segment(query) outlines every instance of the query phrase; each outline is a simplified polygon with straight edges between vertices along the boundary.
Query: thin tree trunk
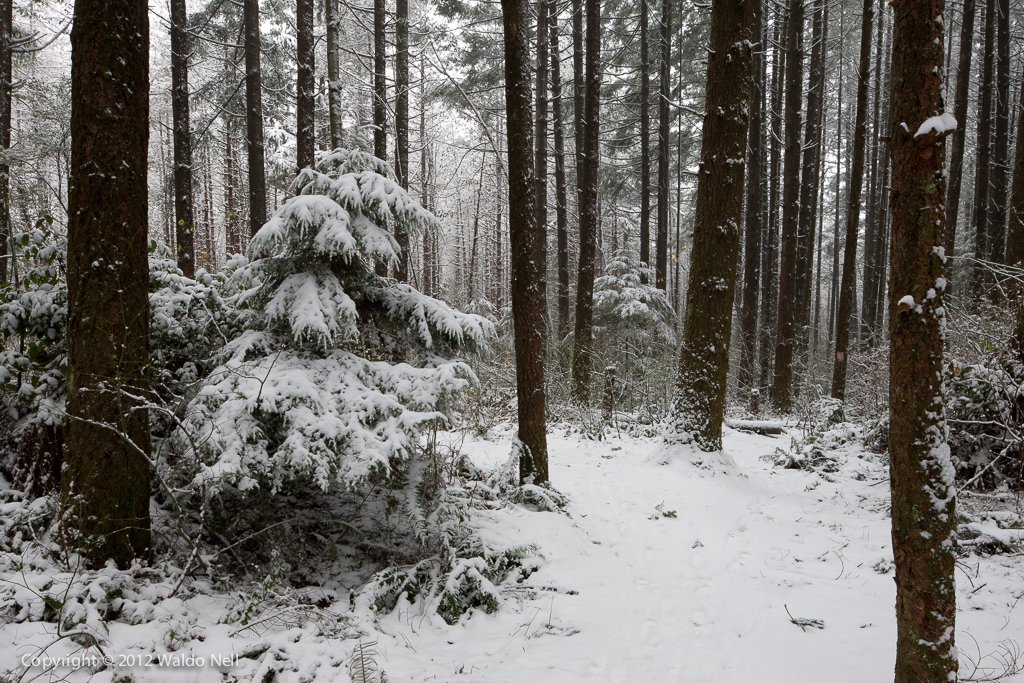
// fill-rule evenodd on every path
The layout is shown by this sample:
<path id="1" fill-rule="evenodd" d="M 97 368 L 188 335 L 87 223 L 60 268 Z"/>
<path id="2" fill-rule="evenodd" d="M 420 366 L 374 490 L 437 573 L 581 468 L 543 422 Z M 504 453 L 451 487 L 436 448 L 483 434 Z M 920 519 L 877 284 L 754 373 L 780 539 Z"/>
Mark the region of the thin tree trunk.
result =
<path id="1" fill-rule="evenodd" d="M 952 137 L 952 147 L 949 168 L 949 186 L 948 190 L 946 232 L 944 245 L 946 257 L 953 257 L 956 252 L 956 240 L 963 173 L 963 164 L 966 142 L 966 126 L 971 78 L 971 64 L 974 47 L 975 0 L 964 0 L 964 7 L 960 37 L 954 109 L 954 115 L 962 128 Z"/>
<path id="2" fill-rule="evenodd" d="M 712 11 L 701 159 L 698 181 L 692 257 L 687 289 L 686 308 L 678 378 L 672 410 L 672 430 L 675 438 L 691 437 L 699 449 L 707 451 L 722 450 L 721 433 L 725 407 L 734 291 L 739 243 L 739 227 L 743 209 L 745 160 L 753 77 L 753 52 L 761 0 L 741 0 L 716 4 Z"/>
<path id="3" fill-rule="evenodd" d="M 771 146 L 768 191 L 768 210 L 767 233 L 763 241 L 761 312 L 759 348 L 760 371 L 759 386 L 765 388 L 771 385 L 774 360 L 773 336 L 777 310 L 778 274 L 778 225 L 779 219 L 778 194 L 781 160 L 783 88 L 785 53 L 779 47 L 784 32 L 777 17 L 773 31 L 772 88 L 770 115 L 770 136 Z"/>
<path id="4" fill-rule="evenodd" d="M 1018 103 L 1018 108 L 1016 142 L 1016 153 L 1013 177 L 1012 198 L 1007 232 L 1006 253 L 1006 264 L 1020 268 L 1024 266 L 1024 79 L 1022 79 L 1021 91 Z M 1017 296 L 1018 300 L 1017 304 L 1020 309 L 1024 310 L 1020 301 L 1021 291 L 1018 287 Z M 1024 342 L 1024 338 L 1019 338 L 1018 342 Z"/>
<path id="5" fill-rule="evenodd" d="M 801 146 L 800 141 L 800 115 L 802 99 L 802 44 L 804 17 L 803 0 L 790 0 L 789 15 L 787 22 L 785 120 L 786 127 L 783 178 L 783 207 L 781 261 L 779 279 L 778 316 L 772 396 L 772 405 L 777 412 L 785 413 L 790 410 L 792 402 L 796 332 L 796 282 L 799 211 Z"/>
<path id="6" fill-rule="evenodd" d="M 408 0 L 396 0 L 396 43 L 395 66 L 396 95 L 395 118 L 396 152 L 396 173 L 400 185 L 407 190 L 409 186 L 409 15 Z M 402 282 L 409 282 L 410 237 L 404 227 L 396 226 L 395 234 L 400 250 L 397 277 Z"/>
<path id="7" fill-rule="evenodd" d="M 990 203 L 986 242 L 989 260 L 1001 264 L 1005 259 L 1005 234 L 1008 213 L 1009 165 L 1010 77 L 1010 19 L 1009 0 L 996 0 L 996 52 L 994 101 L 995 121 L 992 149 L 991 186 L 989 199 Z"/>
<path id="8" fill-rule="evenodd" d="M 848 366 L 849 330 L 855 303 L 855 279 L 858 233 L 865 160 L 866 126 L 870 72 L 871 36 L 875 0 L 865 0 L 863 6 L 853 149 L 846 219 L 846 230 L 842 281 L 836 318 L 836 335 L 831 396 L 844 401 Z"/>
<path id="9" fill-rule="evenodd" d="M 650 128 L 650 91 L 649 20 L 650 9 L 648 0 L 640 0 L 640 117 L 640 148 L 641 154 L 640 185 L 640 209 L 639 244 L 640 262 L 646 265 L 641 278 L 646 283 L 648 276 L 648 269 L 651 264 L 650 257 L 650 195 L 651 191 Z"/>
<path id="10" fill-rule="evenodd" d="M 265 224 L 267 216 L 266 201 L 265 148 L 262 113 L 260 50 L 259 0 L 244 0 L 243 10 L 244 18 L 244 33 L 246 76 L 245 80 L 246 94 L 246 139 L 248 159 L 249 213 L 250 235 L 254 235 Z"/>
<path id="11" fill-rule="evenodd" d="M 0 0 L 0 149 L 0 215 L 0 287 L 6 284 L 8 276 L 8 254 L 14 255 L 11 249 L 10 186 L 10 162 L 7 153 L 11 145 L 12 93 L 13 85 L 12 57 L 13 45 L 13 0 Z"/>
<path id="12" fill-rule="evenodd" d="M 871 128 L 870 163 L 868 197 L 865 215 L 865 228 L 861 306 L 861 337 L 871 344 L 875 332 L 871 327 L 873 319 L 868 310 L 874 300 L 874 285 L 878 267 L 878 256 L 875 251 L 877 240 L 874 233 L 877 223 L 875 218 L 879 204 L 878 198 L 879 186 L 880 164 L 885 164 L 878 139 L 881 131 L 882 71 L 885 57 L 883 53 L 885 13 L 883 4 L 876 23 L 876 36 L 874 70 L 873 114 Z"/>
<path id="13" fill-rule="evenodd" d="M 819 209 L 818 200 L 820 181 L 824 71 L 824 43 L 827 38 L 827 29 L 825 25 L 825 0 L 813 0 L 812 41 L 809 69 L 806 125 L 804 132 L 804 149 L 801 172 L 798 229 L 796 285 L 796 351 L 802 355 L 808 346 L 812 285 L 815 261 L 816 225 Z"/>
<path id="14" fill-rule="evenodd" d="M 575 324 L 575 339 L 572 361 L 573 397 L 582 406 L 589 405 L 592 364 L 592 324 L 596 242 L 600 228 L 597 190 L 600 157 L 599 144 L 599 114 L 601 79 L 601 33 L 600 0 L 585 0 L 586 14 L 586 81 L 583 123 L 584 133 L 584 159 L 580 213 L 580 243 Z"/>
<path id="15" fill-rule="evenodd" d="M 552 111 L 554 135 L 556 202 L 557 269 L 558 289 L 557 293 L 558 309 L 558 339 L 564 339 L 570 330 L 570 314 L 567 186 L 565 164 L 564 126 L 562 111 L 561 53 L 559 45 L 558 15 L 555 0 L 549 0 L 549 25 L 551 48 L 551 77 Z"/>
<path id="16" fill-rule="evenodd" d="M 909 124 L 895 127 L 891 143 L 893 240 L 891 256 L 890 317 L 890 423 L 889 438 L 892 505 L 892 533 L 895 564 L 897 628 L 895 683 L 937 683 L 956 680 L 958 665 L 955 637 L 956 492 L 943 408 L 943 307 L 944 260 L 939 249 L 944 239 L 944 139 L 946 132 L 928 128 L 930 118 L 944 114 L 942 94 L 943 28 L 944 0 L 901 0 L 893 3 L 895 18 L 892 55 L 893 75 L 892 120 Z"/>
<path id="17" fill-rule="evenodd" d="M 338 51 L 339 47 L 339 38 L 340 18 L 338 4 L 338 0 L 324 0 L 325 4 L 326 36 L 329 122 L 331 149 L 342 147 L 343 143 L 342 102 L 342 91 L 341 76 Z"/>
<path id="18" fill-rule="evenodd" d="M 547 105 L 549 65 L 548 0 L 535 0 L 537 19 L 536 29 L 537 51 L 535 102 L 535 135 L 536 213 L 536 227 L 539 232 L 541 278 L 539 285 L 545 319 L 547 321 L 547 266 L 548 262 L 547 227 L 548 214 L 547 209 L 548 160 L 547 149 L 548 117 Z"/>
<path id="19" fill-rule="evenodd" d="M 298 170 L 312 166 L 314 162 L 315 136 L 315 111 L 314 107 L 315 85 L 315 59 L 313 30 L 314 16 L 313 0 L 296 0 L 297 51 L 297 132 L 296 145 Z"/>
<path id="20" fill-rule="evenodd" d="M 387 160 L 386 124 L 387 99 L 386 82 L 386 45 L 385 24 L 386 4 L 385 0 L 374 0 L 373 63 L 373 97 L 372 104 L 374 135 L 374 155 L 380 159 Z"/>
<path id="21" fill-rule="evenodd" d="M 984 52 L 979 95 L 974 197 L 975 257 L 981 259 L 988 259 L 991 255 L 987 239 L 989 234 L 988 227 L 990 205 L 989 200 L 990 185 L 992 96 L 994 70 L 996 0 L 987 0 L 985 16 L 985 37 L 983 47 Z M 976 290 L 982 286 L 984 268 L 975 268 L 974 283 Z"/>
<path id="22" fill-rule="evenodd" d="M 68 420 L 61 500 L 64 542 L 81 551 L 90 567 L 100 568 L 110 559 L 123 568 L 150 555 L 150 430 L 145 398 L 149 393 L 148 230 L 147 154 L 149 138 L 149 27 L 147 5 L 133 0 L 108 0 L 103 3 L 77 0 L 72 34 L 71 163 L 68 234 Z"/>
<path id="23" fill-rule="evenodd" d="M 671 45 L 672 34 L 671 30 L 672 8 L 671 0 L 662 0 L 660 77 L 658 162 L 658 191 L 656 253 L 655 257 L 656 265 L 655 279 L 657 288 L 666 291 L 667 279 L 668 205 L 669 201 L 669 109 L 670 87 Z"/>
<path id="24" fill-rule="evenodd" d="M 752 56 L 752 66 L 749 131 L 747 140 L 748 156 L 748 167 L 746 175 L 746 202 L 743 280 L 741 298 L 739 386 L 747 393 L 754 388 L 754 365 L 757 342 L 758 299 L 760 281 L 761 239 L 763 228 L 763 218 L 761 201 L 763 180 L 762 173 L 764 150 L 763 112 L 764 82 L 762 78 L 766 42 L 762 27 L 760 0 L 754 3 L 755 34 L 759 43 Z"/>
<path id="25" fill-rule="evenodd" d="M 177 265 L 186 277 L 194 277 L 195 271 L 194 219 L 191 136 L 189 106 L 187 18 L 185 0 L 170 0 L 170 26 L 172 74 L 172 118 L 173 122 L 175 227 Z"/>

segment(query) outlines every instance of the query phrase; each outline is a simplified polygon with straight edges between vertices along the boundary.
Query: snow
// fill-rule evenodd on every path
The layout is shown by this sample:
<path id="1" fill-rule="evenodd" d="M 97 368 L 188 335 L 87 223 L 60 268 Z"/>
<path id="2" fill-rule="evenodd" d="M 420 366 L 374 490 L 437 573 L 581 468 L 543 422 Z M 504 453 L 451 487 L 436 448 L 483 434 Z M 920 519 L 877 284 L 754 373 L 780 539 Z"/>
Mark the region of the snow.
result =
<path id="1" fill-rule="evenodd" d="M 914 136 L 915 138 L 930 134 L 934 134 L 940 136 L 954 132 L 957 128 L 957 120 L 950 114 L 945 112 L 938 116 L 933 116 L 925 120 L 920 126 Z"/>
<path id="2" fill-rule="evenodd" d="M 121 667 L 147 680 L 216 682 L 227 672 L 241 680 L 264 680 L 270 667 L 286 660 L 290 668 L 273 680 L 341 682 L 351 651 L 361 644 L 390 681 L 464 681 L 468 683 L 712 682 L 717 683 L 819 681 L 841 683 L 891 679 L 896 651 L 887 470 L 879 457 L 851 444 L 835 451 L 837 470 L 828 474 L 776 467 L 768 456 L 789 445 L 789 437 L 768 437 L 726 429 L 723 455 L 736 463 L 730 473 L 695 468 L 686 447 L 675 447 L 669 460 L 659 439 L 620 436 L 597 442 L 556 429 L 549 436 L 552 481 L 570 499 L 566 514 L 505 505 L 479 511 L 471 522 L 495 549 L 536 542 L 544 557 L 535 573 L 519 585 L 503 587 L 507 597 L 497 613 L 471 612 L 452 627 L 418 603 L 402 600 L 393 612 L 375 615 L 360 592 L 349 594 L 313 587 L 301 590 L 332 603 L 319 611 L 296 608 L 273 619 L 240 624 L 224 617 L 243 608 L 251 594 L 171 594 L 165 583 L 138 594 L 110 567 L 93 578 L 92 591 L 121 594 L 123 615 L 102 634 L 105 654 L 118 658 L 151 653 L 172 657 L 182 667 Z M 958 642 L 967 657 L 994 652 L 1007 639 L 1024 633 L 1024 610 L 1015 607 L 1022 586 L 1020 557 L 973 555 L 958 570 Z M 57 657 L 87 652 L 66 637 L 40 653 L 54 639 L 52 623 L 27 622 L 0 624 L 0 673 L 36 654 Z M 505 466 L 513 444 L 513 428 L 505 426 L 481 438 L 453 433 L 465 455 L 481 469 Z M 1009 542 L 1020 540 L 1022 534 L 983 520 L 971 530 Z M 113 678 L 109 668 L 88 679 L 105 683 Z M 38 576 L 7 572 L 4 577 L 35 582 Z M 460 570 L 479 574 L 479 565 L 470 559 Z M 217 667 L 212 657 L 243 655 Z M 1023 683 L 1024 674 L 1001 680 Z M 85 670 L 67 680 L 87 680 Z"/>

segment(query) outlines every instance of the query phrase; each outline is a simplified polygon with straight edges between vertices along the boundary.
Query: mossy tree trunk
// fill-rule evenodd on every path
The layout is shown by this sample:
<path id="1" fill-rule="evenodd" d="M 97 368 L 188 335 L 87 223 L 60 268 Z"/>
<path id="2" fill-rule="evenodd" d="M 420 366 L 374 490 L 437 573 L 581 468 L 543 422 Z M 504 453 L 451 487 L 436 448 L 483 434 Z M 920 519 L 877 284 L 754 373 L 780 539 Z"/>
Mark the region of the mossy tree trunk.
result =
<path id="1" fill-rule="evenodd" d="M 756 39 L 757 5 L 760 0 L 717 0 L 713 5 L 710 34 L 711 46 L 709 57 L 693 248 L 688 285 L 678 380 L 672 414 L 673 438 L 688 434 L 702 451 L 720 450 L 726 393 L 733 304 L 739 246 L 739 232 L 744 200 L 744 174 L 751 94 L 753 44 Z"/>
<path id="2" fill-rule="evenodd" d="M 944 0 L 894 0 L 892 119 L 894 123 L 890 151 L 892 166 L 891 212 L 893 223 L 889 297 L 890 325 L 890 464 L 892 503 L 892 535 L 896 572 L 897 653 L 895 683 L 938 683 L 956 679 L 958 665 L 955 645 L 955 562 L 956 492 L 942 398 L 944 311 L 944 259 L 942 252 L 945 214 L 944 137 L 950 132 L 921 125 L 944 112 L 942 93 Z"/>

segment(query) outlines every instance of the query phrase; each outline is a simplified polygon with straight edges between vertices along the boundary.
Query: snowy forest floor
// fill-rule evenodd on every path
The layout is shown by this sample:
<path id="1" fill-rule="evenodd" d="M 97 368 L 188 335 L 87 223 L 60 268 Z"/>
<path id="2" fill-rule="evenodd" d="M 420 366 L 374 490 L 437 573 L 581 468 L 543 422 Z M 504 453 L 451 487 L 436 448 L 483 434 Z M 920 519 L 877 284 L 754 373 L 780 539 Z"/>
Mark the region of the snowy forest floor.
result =
<path id="1" fill-rule="evenodd" d="M 551 481 L 569 500 L 567 515 L 512 506 L 480 511 L 473 524 L 497 547 L 536 543 L 544 559 L 538 571 L 512 590 L 498 613 L 470 612 L 454 626 L 404 600 L 390 614 L 376 615 L 356 601 L 355 616 L 346 616 L 348 637 L 325 637 L 317 621 L 285 618 L 247 629 L 222 622 L 229 596 L 203 595 L 154 601 L 149 619 L 139 625 L 113 624 L 106 634 L 109 653 L 153 651 L 254 653 L 226 671 L 208 667 L 134 668 L 136 681 L 305 680 L 344 681 L 353 648 L 358 642 L 390 681 L 445 681 L 470 683 L 679 682 L 854 682 L 891 679 L 895 654 L 894 588 L 888 512 L 888 474 L 881 455 L 865 452 L 856 440 L 829 453 L 823 470 L 783 469 L 771 459 L 777 448 L 789 449 L 791 436 L 762 436 L 726 429 L 725 452 L 736 465 L 706 469 L 694 467 L 689 450 L 668 455 L 657 440 L 620 436 L 592 442 L 558 429 L 550 435 Z M 984 513 L 984 499 L 968 500 L 976 543 L 1005 541 L 1017 549 L 993 555 L 969 554 L 958 563 L 958 633 L 963 675 L 979 678 L 1003 673 L 1024 642 L 1024 556 L 1020 551 L 1020 498 L 1006 497 L 997 506 L 1002 512 Z M 0 625 L 0 680 L 27 654 L 54 641 L 55 624 L 38 621 Z M 483 469 L 501 466 L 511 452 L 511 431 L 493 430 L 487 439 L 465 438 L 461 450 Z M 268 655 L 294 660 L 287 673 L 268 678 Z M 53 656 L 81 651 L 65 640 L 46 651 Z M 348 612 L 349 596 L 338 596 L 332 612 Z M 115 673 L 108 669 L 90 679 L 109 682 Z M 1002 679 L 1021 683 L 1024 673 Z M 24 681 L 42 672 L 32 668 Z"/>

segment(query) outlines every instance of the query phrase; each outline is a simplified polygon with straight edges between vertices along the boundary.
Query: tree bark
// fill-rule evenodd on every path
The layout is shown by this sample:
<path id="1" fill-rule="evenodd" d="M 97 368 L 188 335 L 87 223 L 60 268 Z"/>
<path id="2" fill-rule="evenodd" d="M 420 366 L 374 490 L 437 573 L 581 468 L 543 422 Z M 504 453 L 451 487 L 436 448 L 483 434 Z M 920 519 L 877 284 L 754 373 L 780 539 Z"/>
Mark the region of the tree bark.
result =
<path id="1" fill-rule="evenodd" d="M 793 367 L 796 338 L 796 280 L 801 158 L 800 129 L 800 115 L 802 99 L 802 43 L 804 19 L 803 0 L 790 0 L 786 47 L 785 144 L 783 167 L 783 207 L 781 261 L 779 279 L 778 318 L 775 351 L 775 362 L 772 393 L 772 406 L 780 413 L 788 412 L 792 404 Z"/>
<path id="2" fill-rule="evenodd" d="M 739 227 L 743 211 L 745 158 L 753 77 L 752 58 L 760 0 L 733 0 L 715 3 L 712 11 L 704 119 L 693 242 L 678 379 L 672 410 L 673 438 L 691 437 L 700 450 L 720 451 L 727 384 L 732 312 L 739 245 Z"/>
<path id="3" fill-rule="evenodd" d="M 661 53 L 659 87 L 660 91 L 659 104 L 658 178 L 657 230 L 656 241 L 656 287 L 667 292 L 667 260 L 669 188 L 669 101 L 670 95 L 671 33 L 672 5 L 671 0 L 662 0 L 661 33 Z"/>
<path id="4" fill-rule="evenodd" d="M 942 97 L 943 31 L 944 0 L 896 0 L 893 4 L 895 21 L 892 55 L 893 81 L 892 121 L 908 124 L 894 126 L 891 148 L 892 170 L 891 211 L 893 223 L 890 294 L 890 426 L 889 437 L 892 504 L 892 535 L 896 573 L 897 649 L 895 683 L 936 683 L 956 680 L 958 664 L 955 644 L 955 604 L 956 490 L 947 437 L 942 390 L 943 364 L 944 217 L 945 210 L 944 133 L 914 133 L 931 117 L 945 113 Z"/>
<path id="5" fill-rule="evenodd" d="M 297 51 L 297 126 L 296 145 L 298 170 L 312 166 L 314 161 L 315 139 L 315 110 L 314 106 L 315 86 L 315 59 L 313 30 L 314 16 L 313 0 L 296 0 Z"/>
<path id="6" fill-rule="evenodd" d="M 864 0 L 861 28 L 861 36 L 852 162 L 846 217 L 846 230 L 842 276 L 836 320 L 836 335 L 831 396 L 844 401 L 847 375 L 850 323 L 855 304 L 855 282 L 857 246 L 865 161 L 866 125 L 870 74 L 871 36 L 875 0 Z"/>
<path id="7" fill-rule="evenodd" d="M 246 76 L 245 80 L 246 94 L 246 129 L 248 162 L 249 194 L 249 215 L 250 235 L 254 235 L 265 224 L 267 216 L 266 201 L 265 146 L 262 113 L 259 10 L 259 0 L 244 0 L 243 10 L 244 18 L 244 35 Z"/>
<path id="8" fill-rule="evenodd" d="M 517 383 L 518 437 L 521 447 L 519 469 L 521 482 L 539 484 L 548 481 L 548 462 L 545 413 L 545 335 L 543 303 L 540 293 L 540 249 L 536 219 L 534 170 L 533 165 L 534 143 L 532 138 L 530 70 L 528 28 L 529 14 L 528 0 L 502 0 L 505 55 L 505 84 L 508 157 L 509 196 L 517 198 L 509 205 L 509 216 L 512 262 L 512 301 Z"/>
<path id="9" fill-rule="evenodd" d="M 68 425 L 61 500 L 65 541 L 82 552 L 90 566 L 99 568 L 112 559 L 122 568 L 150 554 L 149 477 L 150 436 L 147 407 L 149 350 L 147 161 L 149 110 L 149 33 L 147 5 L 131 0 L 108 0 L 102 3 L 77 0 L 72 35 L 72 155 L 69 198 L 68 251 Z"/>
<path id="10" fill-rule="evenodd" d="M 599 116 L 601 77 L 601 33 L 600 0 L 585 0 L 586 22 L 586 80 L 583 124 L 584 160 L 580 201 L 580 242 L 575 323 L 575 338 L 572 361 L 573 398 L 584 407 L 589 404 L 592 366 L 592 324 L 596 242 L 600 228 L 597 190 L 599 169 Z"/>

